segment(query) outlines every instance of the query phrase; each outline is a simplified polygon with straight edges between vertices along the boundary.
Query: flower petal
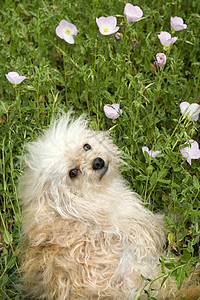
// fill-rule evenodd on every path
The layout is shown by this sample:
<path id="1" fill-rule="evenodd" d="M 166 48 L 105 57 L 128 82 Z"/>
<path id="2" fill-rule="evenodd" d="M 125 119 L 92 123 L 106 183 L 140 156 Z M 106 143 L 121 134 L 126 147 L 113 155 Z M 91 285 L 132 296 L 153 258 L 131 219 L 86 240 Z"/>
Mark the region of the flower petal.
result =
<path id="1" fill-rule="evenodd" d="M 183 157 L 188 158 L 189 156 L 190 155 L 186 152 L 185 148 L 181 149 L 180 150 L 180 151 Z"/>
<path id="2" fill-rule="evenodd" d="M 99 18 L 96 17 L 96 21 L 98 27 L 99 25 Z"/>
<path id="3" fill-rule="evenodd" d="M 193 140 L 191 140 L 189 141 L 193 141 L 191 145 L 190 151 L 191 153 L 190 157 L 193 159 L 197 159 L 200 158 L 200 151 L 199 146 L 197 142 Z"/>
<path id="4" fill-rule="evenodd" d="M 115 37 L 118 41 L 121 41 L 123 37 L 123 34 L 121 33 L 117 33 L 116 32 Z"/>
<path id="5" fill-rule="evenodd" d="M 172 45 L 173 44 L 177 41 L 178 37 L 173 37 L 171 40 Z"/>
<path id="6" fill-rule="evenodd" d="M 119 29 L 119 27 L 115 27 L 115 28 L 111 30 L 111 29 L 107 32 L 104 31 L 104 29 L 99 29 L 101 34 L 104 35 L 110 35 L 116 33 Z"/>
<path id="7" fill-rule="evenodd" d="M 61 38 L 62 39 L 63 39 L 64 33 L 65 28 L 61 26 L 57 26 L 56 28 L 56 32 L 57 36 Z"/>
<path id="8" fill-rule="evenodd" d="M 25 76 L 21 76 L 16 72 L 10 72 L 7 74 L 5 74 L 6 77 L 9 81 L 10 82 L 13 84 L 19 84 L 24 80 L 28 78 Z"/>
<path id="9" fill-rule="evenodd" d="M 115 33 L 119 30 L 119 27 L 116 27 L 117 23 L 117 21 L 116 17 L 112 16 L 108 16 L 110 17 L 104 17 L 96 18 L 96 22 L 99 28 L 100 33 L 103 35 L 109 35 Z"/>
<path id="10" fill-rule="evenodd" d="M 124 11 L 125 16 L 126 14 L 127 21 L 132 22 L 139 20 L 143 16 L 143 12 L 140 7 L 136 6 L 131 5 L 133 4 L 127 3 L 125 6 Z"/>
<path id="11" fill-rule="evenodd" d="M 156 151 L 152 150 L 149 150 L 149 148 L 145 146 L 143 147 L 142 148 L 143 155 L 145 151 L 146 152 L 148 153 L 150 157 L 154 158 L 162 152 L 157 150 Z"/>
<path id="12" fill-rule="evenodd" d="M 200 111 L 200 105 L 199 105 L 196 103 L 192 103 L 191 105 L 187 102 L 182 102 L 180 105 L 180 109 L 182 114 L 188 117 L 188 119 L 190 119 L 194 121 L 197 121 L 199 117 Z"/>
<path id="13" fill-rule="evenodd" d="M 158 36 L 159 40 L 160 39 L 161 44 L 165 43 L 167 40 L 171 39 L 171 35 L 167 32 L 165 31 L 161 31 L 159 35 Z"/>
<path id="14" fill-rule="evenodd" d="M 189 155 L 187 158 L 187 162 L 191 165 L 191 159 Z"/>
<path id="15" fill-rule="evenodd" d="M 153 152 L 151 152 L 151 156 L 154 158 L 162 152 L 157 150 L 155 151 L 150 150 Z"/>
<path id="16" fill-rule="evenodd" d="M 161 31 L 159 35 L 158 34 L 158 38 L 159 38 L 162 45 L 167 47 L 171 45 L 169 44 L 171 44 L 175 43 L 178 38 L 179 37 L 175 37 L 171 38 L 171 36 L 168 32 L 164 31 Z"/>
<path id="17" fill-rule="evenodd" d="M 191 105 L 187 102 L 182 102 L 180 105 L 180 109 L 182 114 L 186 113 L 188 111 L 188 107 Z"/>
<path id="18" fill-rule="evenodd" d="M 74 39 L 72 35 L 65 35 L 64 38 L 64 40 L 70 44 L 74 44 L 75 43 Z"/>
<path id="19" fill-rule="evenodd" d="M 171 17 L 170 19 L 170 23 L 173 30 L 178 31 L 185 29 L 187 29 L 187 25 L 183 23 L 183 19 L 179 17 Z"/>
<path id="20" fill-rule="evenodd" d="M 157 62 L 160 67 L 164 65 L 165 63 L 166 65 L 166 55 L 163 53 L 157 53 L 156 56 Z"/>
<path id="21" fill-rule="evenodd" d="M 71 35 L 77 35 L 78 31 L 75 25 L 71 23 L 69 23 L 68 26 L 69 29 L 71 29 Z"/>
<path id="22" fill-rule="evenodd" d="M 191 119 L 194 121 L 197 121 L 199 117 L 200 111 L 200 105 L 199 105 L 196 103 L 192 103 L 189 108 L 190 110 Z"/>
<path id="23" fill-rule="evenodd" d="M 122 114 L 122 109 L 121 111 L 120 107 L 118 103 L 114 103 L 113 105 L 112 103 L 112 106 L 115 110 L 121 114 Z"/>
<path id="24" fill-rule="evenodd" d="M 187 145 L 189 146 L 181 149 L 180 150 L 180 151 L 183 157 L 187 158 L 187 162 L 191 165 L 191 159 L 199 159 L 200 157 L 200 151 L 198 143 L 192 139 L 191 139 L 187 142 L 186 142 L 182 145 L 180 146 Z"/>
<path id="25" fill-rule="evenodd" d="M 75 25 L 65 20 L 61 20 L 59 24 L 56 28 L 56 33 L 60 38 L 65 40 L 67 42 L 71 44 L 74 44 L 74 40 L 73 35 L 77 35 L 78 31 Z"/>
<path id="26" fill-rule="evenodd" d="M 104 111 L 106 116 L 111 119 L 115 119 L 118 118 L 123 111 L 120 109 L 119 104 L 115 103 L 111 105 L 109 104 L 104 106 Z"/>
<path id="27" fill-rule="evenodd" d="M 145 153 L 143 152 L 147 152 L 149 155 L 149 148 L 145 146 L 141 148 L 143 149 L 142 150 L 143 154 Z"/>
<path id="28" fill-rule="evenodd" d="M 108 16 L 106 21 L 107 23 L 107 25 L 108 23 L 113 30 L 115 28 L 117 24 L 117 20 L 116 17 L 112 16 Z"/>

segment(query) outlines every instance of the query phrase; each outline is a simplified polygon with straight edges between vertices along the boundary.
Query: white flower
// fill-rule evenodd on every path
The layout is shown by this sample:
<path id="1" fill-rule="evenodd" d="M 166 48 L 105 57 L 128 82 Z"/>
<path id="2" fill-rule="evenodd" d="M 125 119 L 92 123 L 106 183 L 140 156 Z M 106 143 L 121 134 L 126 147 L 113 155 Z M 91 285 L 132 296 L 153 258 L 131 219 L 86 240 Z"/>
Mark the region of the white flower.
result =
<path id="1" fill-rule="evenodd" d="M 104 112 L 107 117 L 111 119 L 116 119 L 121 115 L 123 111 L 120 108 L 119 104 L 115 103 L 114 104 L 110 105 L 112 104 L 108 104 L 104 106 Z"/>
<path id="2" fill-rule="evenodd" d="M 9 81 L 10 82 L 13 84 L 19 84 L 24 80 L 28 78 L 24 76 L 20 76 L 17 72 L 10 72 L 7 74 L 5 74 L 6 77 Z"/>
<path id="3" fill-rule="evenodd" d="M 173 30 L 178 31 L 185 29 L 187 29 L 187 25 L 183 23 L 183 19 L 179 17 L 171 17 L 170 19 L 170 23 Z"/>
<path id="4" fill-rule="evenodd" d="M 156 150 L 157 151 L 149 150 L 149 148 L 145 146 L 146 147 L 142 147 L 142 151 L 144 155 L 144 152 L 147 152 L 148 153 L 150 157 L 154 158 L 161 153 L 160 151 Z"/>
<path id="5" fill-rule="evenodd" d="M 170 45 L 175 43 L 178 38 L 179 37 L 173 37 L 173 39 L 169 33 L 165 31 L 161 31 L 159 35 L 158 34 L 158 38 L 159 38 L 162 45 L 167 47 L 170 46 Z"/>
<path id="6" fill-rule="evenodd" d="M 127 3 L 125 6 L 124 11 L 125 16 L 126 14 L 127 21 L 132 22 L 139 20 L 143 16 L 143 12 L 140 7 L 136 6 L 131 5 L 133 4 Z"/>
<path id="7" fill-rule="evenodd" d="M 198 143 L 192 139 L 182 145 L 180 146 L 186 145 L 184 144 L 188 144 L 188 147 L 186 147 L 182 149 L 180 149 L 180 151 L 183 157 L 187 158 L 187 162 L 191 165 L 191 159 L 199 159 L 200 157 L 200 151 Z"/>
<path id="8" fill-rule="evenodd" d="M 73 35 L 77 35 L 78 32 L 76 26 L 74 24 L 70 23 L 65 20 L 61 20 L 59 24 L 56 28 L 56 33 L 60 38 L 65 40 L 66 42 L 70 44 L 74 44 L 75 42 L 73 36 Z"/>
<path id="9" fill-rule="evenodd" d="M 110 17 L 104 17 L 96 18 L 96 22 L 99 28 L 100 33 L 103 35 L 109 35 L 115 33 L 119 30 L 119 27 L 115 25 L 117 25 L 117 21 L 116 17 L 112 16 L 108 16 Z"/>
<path id="10" fill-rule="evenodd" d="M 182 114 L 190 119 L 190 120 L 197 121 L 199 117 L 200 111 L 200 105 L 199 105 L 196 103 L 192 103 L 191 105 L 187 102 L 182 102 L 180 105 L 180 109 Z"/>

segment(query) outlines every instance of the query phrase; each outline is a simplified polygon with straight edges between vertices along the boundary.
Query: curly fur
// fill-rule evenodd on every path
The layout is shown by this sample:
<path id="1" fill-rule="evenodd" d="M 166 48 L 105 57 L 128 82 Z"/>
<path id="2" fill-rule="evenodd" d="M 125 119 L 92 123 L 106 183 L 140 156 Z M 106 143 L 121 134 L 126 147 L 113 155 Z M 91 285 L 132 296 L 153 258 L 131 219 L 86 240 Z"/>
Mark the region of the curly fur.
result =
<path id="1" fill-rule="evenodd" d="M 164 247 L 166 240 L 164 229 L 164 220 L 162 215 L 154 214 L 145 208 L 139 196 L 130 190 L 118 171 L 121 153 L 105 132 L 93 132 L 89 127 L 83 116 L 74 121 L 69 112 L 59 120 L 55 121 L 37 141 L 27 144 L 27 152 L 24 157 L 26 168 L 24 174 L 20 180 L 20 195 L 22 206 L 23 219 L 21 257 L 22 284 L 25 295 L 29 299 L 67 300 L 84 299 L 133 299 L 144 286 L 145 281 L 141 277 L 154 279 L 160 275 L 159 259 L 164 253 Z M 159 299 L 173 299 L 182 295 L 177 289 L 174 280 L 169 277 L 160 290 L 153 291 L 153 295 Z M 105 163 L 103 167 L 98 169 L 93 168 L 94 161 L 99 156 Z M 78 175 L 74 178 L 70 178 L 69 171 L 76 168 Z M 88 144 L 92 147 L 86 152 L 83 147 L 84 144 Z M 161 281 L 155 281 L 154 288 L 159 288 Z M 142 294 L 141 299 L 146 299 L 146 296 Z"/>

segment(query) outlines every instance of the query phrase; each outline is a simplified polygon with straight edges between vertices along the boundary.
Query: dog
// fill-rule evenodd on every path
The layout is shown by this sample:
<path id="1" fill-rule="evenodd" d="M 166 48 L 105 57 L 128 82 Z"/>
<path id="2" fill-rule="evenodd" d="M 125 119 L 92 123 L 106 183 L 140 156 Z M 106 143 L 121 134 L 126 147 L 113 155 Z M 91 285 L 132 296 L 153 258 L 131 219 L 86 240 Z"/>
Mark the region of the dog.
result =
<path id="1" fill-rule="evenodd" d="M 22 281 L 22 287 L 25 299 L 68 300 L 92 300 L 102 299 L 106 300 L 147 299 L 149 293 L 155 299 L 180 299 L 184 296 L 188 299 L 196 299 L 200 296 L 199 279 L 199 271 L 183 286 L 182 290 L 178 290 L 174 278 L 165 276 L 162 272 L 160 264 L 160 257 L 165 255 L 165 248 L 166 240 L 164 216 L 160 214 L 155 214 L 146 208 L 141 199 L 137 194 L 129 189 L 128 185 L 119 172 L 119 164 L 123 161 L 121 152 L 106 132 L 94 131 L 88 127 L 88 123 L 83 115 L 76 119 L 69 113 L 52 123 L 50 127 L 35 141 L 27 144 L 27 150 L 24 155 L 25 171 L 19 182 L 19 192 L 22 208 L 22 238 L 20 254 Z M 146 292 L 149 286 L 153 291 Z"/>

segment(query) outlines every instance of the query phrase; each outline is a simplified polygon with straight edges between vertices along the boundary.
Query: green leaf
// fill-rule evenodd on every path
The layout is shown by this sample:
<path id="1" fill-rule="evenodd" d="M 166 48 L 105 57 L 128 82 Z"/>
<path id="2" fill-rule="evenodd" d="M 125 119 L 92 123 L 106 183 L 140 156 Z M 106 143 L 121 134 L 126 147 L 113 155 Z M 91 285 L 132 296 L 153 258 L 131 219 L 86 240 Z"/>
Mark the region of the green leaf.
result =
<path id="1" fill-rule="evenodd" d="M 165 263 L 165 267 L 170 270 L 172 270 L 176 267 L 176 263 L 172 261 L 170 262 Z"/>
<path id="2" fill-rule="evenodd" d="M 4 240 L 4 241 L 7 245 L 11 243 L 13 239 L 11 234 L 5 229 L 4 232 L 3 236 Z"/>
<path id="3" fill-rule="evenodd" d="M 16 256 L 12 256 L 9 262 L 8 263 L 7 267 L 9 268 L 7 269 L 11 269 L 15 264 L 16 260 Z"/>
<path id="4" fill-rule="evenodd" d="M 158 181 L 162 183 L 169 184 L 171 183 L 171 180 L 163 179 L 159 179 Z"/>
<path id="5" fill-rule="evenodd" d="M 185 278 L 186 277 L 185 272 L 183 266 L 181 267 L 177 270 L 176 279 L 178 287 L 178 289 L 180 289 Z"/>
<path id="6" fill-rule="evenodd" d="M 170 245 L 171 244 L 175 242 L 175 237 L 174 233 L 170 232 L 168 235 L 168 240 Z"/>
<path id="7" fill-rule="evenodd" d="M 2 101 L 0 101 L 0 110 L 1 114 L 9 112 L 8 111 L 8 105 Z"/>
<path id="8" fill-rule="evenodd" d="M 191 259 L 191 255 L 185 248 L 183 251 L 183 254 L 181 258 L 181 261 L 185 263 L 185 262 L 189 262 Z"/>
<path id="9" fill-rule="evenodd" d="M 160 288 L 161 287 L 162 287 L 164 283 L 167 279 L 169 276 L 168 275 L 163 278 Z"/>
<path id="10" fill-rule="evenodd" d="M 194 174 L 193 179 L 193 184 L 195 188 L 195 189 L 199 190 L 200 188 L 200 183 L 196 176 Z"/>
<path id="11" fill-rule="evenodd" d="M 155 170 L 150 178 L 150 183 L 152 187 L 156 182 L 157 180 L 157 171 L 156 172 Z"/>

